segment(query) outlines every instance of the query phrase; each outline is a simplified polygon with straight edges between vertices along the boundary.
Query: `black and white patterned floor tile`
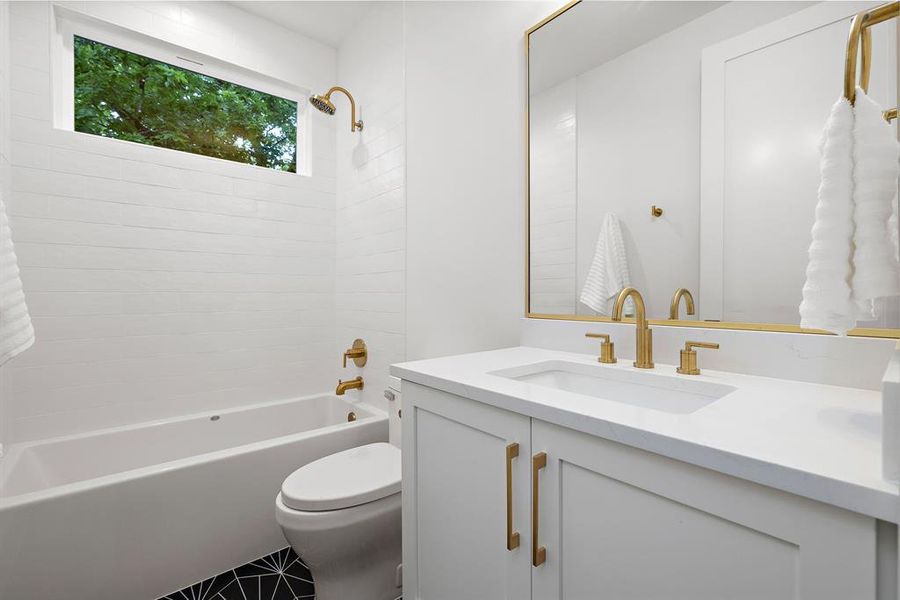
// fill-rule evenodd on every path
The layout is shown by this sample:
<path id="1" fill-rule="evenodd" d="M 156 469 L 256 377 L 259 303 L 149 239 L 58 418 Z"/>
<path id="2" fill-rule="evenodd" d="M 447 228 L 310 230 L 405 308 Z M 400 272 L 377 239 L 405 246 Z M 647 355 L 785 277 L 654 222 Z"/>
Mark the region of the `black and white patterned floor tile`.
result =
<path id="1" fill-rule="evenodd" d="M 313 580 L 309 570 L 291 548 L 286 548 L 166 596 L 158 600 L 313 600 L 315 596 Z"/>

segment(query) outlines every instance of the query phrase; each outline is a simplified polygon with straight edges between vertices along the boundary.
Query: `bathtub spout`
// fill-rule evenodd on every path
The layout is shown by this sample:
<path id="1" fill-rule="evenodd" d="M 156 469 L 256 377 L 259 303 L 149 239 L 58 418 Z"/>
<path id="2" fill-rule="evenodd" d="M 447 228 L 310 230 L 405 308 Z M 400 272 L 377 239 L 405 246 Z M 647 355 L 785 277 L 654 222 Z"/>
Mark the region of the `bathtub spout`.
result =
<path id="1" fill-rule="evenodd" d="M 354 379 L 346 381 L 339 380 L 335 392 L 338 395 L 344 395 L 347 390 L 352 389 L 363 389 L 364 385 L 363 379 L 360 375 Z"/>

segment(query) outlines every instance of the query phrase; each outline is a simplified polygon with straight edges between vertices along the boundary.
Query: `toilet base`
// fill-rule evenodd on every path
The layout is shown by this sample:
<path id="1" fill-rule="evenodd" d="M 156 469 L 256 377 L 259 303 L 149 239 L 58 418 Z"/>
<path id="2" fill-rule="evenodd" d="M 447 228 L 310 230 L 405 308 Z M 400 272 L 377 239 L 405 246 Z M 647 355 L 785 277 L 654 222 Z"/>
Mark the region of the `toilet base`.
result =
<path id="1" fill-rule="evenodd" d="M 371 569 L 361 572 L 357 569 L 353 572 L 343 569 L 330 569 L 325 564 L 318 568 L 308 565 L 313 576 L 316 596 L 316 600 L 395 600 L 402 595 L 402 590 L 396 586 L 395 575 L 390 574 L 384 565 L 373 565 Z"/>
<path id="2" fill-rule="evenodd" d="M 316 600 L 394 600 L 400 596 L 402 591 L 397 585 L 397 569 L 401 561 L 401 526 L 400 493 L 363 505 L 335 511 L 307 512 L 293 510 L 283 505 L 280 494 L 276 501 L 277 519 L 288 541 L 310 570 L 315 586 Z"/>

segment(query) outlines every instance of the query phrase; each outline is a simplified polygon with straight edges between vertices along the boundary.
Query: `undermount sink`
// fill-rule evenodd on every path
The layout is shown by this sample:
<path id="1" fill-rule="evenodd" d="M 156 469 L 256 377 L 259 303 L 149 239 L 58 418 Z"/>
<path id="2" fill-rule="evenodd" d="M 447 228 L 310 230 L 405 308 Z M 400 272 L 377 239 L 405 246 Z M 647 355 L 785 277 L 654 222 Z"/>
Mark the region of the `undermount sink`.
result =
<path id="1" fill-rule="evenodd" d="M 559 360 L 536 363 L 493 372 L 489 374 L 535 385 L 645 408 L 677 414 L 686 414 L 694 412 L 718 400 L 736 389 L 732 386 L 653 372 L 643 372 L 631 369 L 579 363 Z"/>

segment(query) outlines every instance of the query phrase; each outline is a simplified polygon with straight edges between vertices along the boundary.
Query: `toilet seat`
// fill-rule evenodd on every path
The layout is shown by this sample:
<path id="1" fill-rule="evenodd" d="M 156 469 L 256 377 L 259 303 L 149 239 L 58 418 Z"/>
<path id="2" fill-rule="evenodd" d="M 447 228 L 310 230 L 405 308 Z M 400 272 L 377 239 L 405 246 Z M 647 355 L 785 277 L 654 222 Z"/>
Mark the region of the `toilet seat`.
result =
<path id="1" fill-rule="evenodd" d="M 281 488 L 281 499 L 286 507 L 300 511 L 332 511 L 369 503 L 399 493 L 401 488 L 401 457 L 399 448 L 387 443 L 374 443 L 350 449 L 318 459 L 300 468 L 286 478 Z"/>

